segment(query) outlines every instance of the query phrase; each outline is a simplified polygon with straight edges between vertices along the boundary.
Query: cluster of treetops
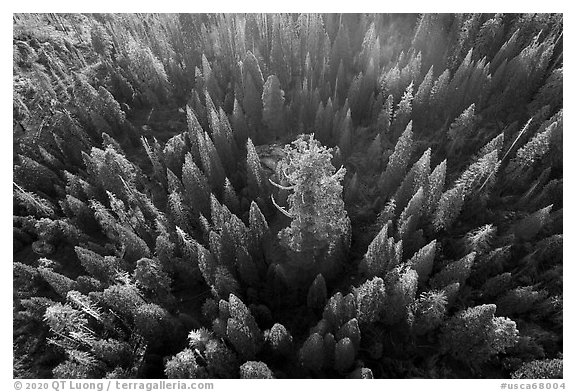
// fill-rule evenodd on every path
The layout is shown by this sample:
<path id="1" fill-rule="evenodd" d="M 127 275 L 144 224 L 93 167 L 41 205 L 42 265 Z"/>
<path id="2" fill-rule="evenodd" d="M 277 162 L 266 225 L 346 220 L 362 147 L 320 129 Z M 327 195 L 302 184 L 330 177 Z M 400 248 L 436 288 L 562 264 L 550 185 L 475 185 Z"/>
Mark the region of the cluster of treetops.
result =
<path id="1" fill-rule="evenodd" d="M 322 14 L 15 14 L 13 24 L 13 85 L 14 159 L 13 166 L 14 376 L 37 378 L 478 378 L 562 378 L 563 311 L 562 220 L 562 14 L 434 14 L 414 15 Z"/>

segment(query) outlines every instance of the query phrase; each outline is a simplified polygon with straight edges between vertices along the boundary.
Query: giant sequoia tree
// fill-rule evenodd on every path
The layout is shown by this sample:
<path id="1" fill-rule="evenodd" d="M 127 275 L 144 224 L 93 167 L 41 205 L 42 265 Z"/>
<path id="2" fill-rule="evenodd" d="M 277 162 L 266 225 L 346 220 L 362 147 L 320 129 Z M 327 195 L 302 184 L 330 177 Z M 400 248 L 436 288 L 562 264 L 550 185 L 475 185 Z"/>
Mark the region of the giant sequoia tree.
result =
<path id="1" fill-rule="evenodd" d="M 14 376 L 32 378 L 281 378 L 332 377 L 363 378 L 562 378 L 563 350 L 563 14 L 13 14 L 13 272 Z"/>
<path id="2" fill-rule="evenodd" d="M 270 180 L 279 189 L 289 191 L 287 210 L 277 205 L 278 209 L 291 219 L 289 227 L 282 229 L 278 234 L 280 241 L 298 260 L 295 267 L 300 275 L 309 269 L 327 273 L 340 262 L 348 249 L 350 238 L 350 221 L 344 207 L 341 182 L 345 174 L 345 168 L 336 170 L 331 162 L 332 154 L 316 140 L 313 134 L 308 137 L 301 137 L 284 149 L 285 156 L 278 164 L 276 168 L 278 176 L 287 186 L 277 184 Z"/>

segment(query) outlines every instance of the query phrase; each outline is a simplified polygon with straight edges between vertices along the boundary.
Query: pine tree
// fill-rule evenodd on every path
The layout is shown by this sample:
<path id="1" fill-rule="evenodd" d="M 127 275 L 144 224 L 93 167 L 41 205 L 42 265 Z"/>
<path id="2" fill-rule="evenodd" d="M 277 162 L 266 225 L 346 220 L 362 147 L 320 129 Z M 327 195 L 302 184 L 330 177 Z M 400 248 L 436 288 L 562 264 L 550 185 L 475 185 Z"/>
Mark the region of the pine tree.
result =
<path id="1" fill-rule="evenodd" d="M 378 129 L 380 133 L 384 135 L 388 134 L 390 130 L 393 117 L 393 104 L 394 100 L 392 95 L 389 95 L 386 99 L 384 105 L 378 115 L 377 124 Z"/>
<path id="2" fill-rule="evenodd" d="M 398 105 L 394 115 L 394 119 L 391 124 L 394 139 L 406 126 L 411 121 L 413 94 L 413 82 L 411 82 L 406 89 Z"/>
<path id="3" fill-rule="evenodd" d="M 349 338 L 351 341 L 356 351 L 358 350 L 360 346 L 361 336 L 361 332 L 358 324 L 358 320 L 355 318 L 350 319 L 350 320 L 340 327 L 335 336 L 335 338 L 339 341 L 345 338 Z"/>
<path id="4" fill-rule="evenodd" d="M 450 227 L 459 216 L 463 205 L 466 191 L 464 185 L 459 185 L 443 193 L 442 194 L 438 202 L 433 219 L 433 224 L 436 231 L 439 231 L 443 229 L 449 229 Z"/>
<path id="5" fill-rule="evenodd" d="M 18 159 L 19 163 L 14 166 L 14 178 L 18 179 L 19 184 L 22 188 L 36 191 L 36 193 L 41 192 L 49 196 L 55 196 L 55 185 L 61 182 L 57 175 L 51 169 L 31 158 L 27 156 L 18 154 Z"/>
<path id="6" fill-rule="evenodd" d="M 563 378 L 563 359 L 545 359 L 543 360 L 536 360 L 524 363 L 524 364 L 510 376 L 514 379 L 559 379 Z"/>
<path id="7" fill-rule="evenodd" d="M 204 131 L 204 142 L 203 144 L 204 148 L 201 147 L 200 152 L 202 160 L 202 165 L 209 181 L 212 190 L 218 192 L 222 189 L 226 175 L 223 164 L 210 136 Z"/>
<path id="8" fill-rule="evenodd" d="M 283 134 L 285 121 L 284 120 L 284 91 L 280 89 L 280 81 L 276 75 L 270 75 L 264 84 L 262 96 L 263 108 L 262 116 L 263 122 L 269 129 L 270 133 L 267 140 L 274 140 Z"/>
<path id="9" fill-rule="evenodd" d="M 299 356 L 300 362 L 304 368 L 311 370 L 315 372 L 319 372 L 324 365 L 325 359 L 323 338 L 317 333 L 313 333 L 307 338 L 299 352 Z"/>
<path id="10" fill-rule="evenodd" d="M 326 304 L 327 294 L 327 290 L 325 281 L 322 274 L 318 274 L 311 285 L 308 291 L 307 298 L 307 307 L 314 309 L 322 309 Z"/>
<path id="11" fill-rule="evenodd" d="M 513 227 L 513 231 L 515 236 L 523 240 L 529 240 L 535 236 L 542 228 L 546 224 L 549 219 L 551 210 L 554 205 L 549 205 L 529 215 L 517 223 Z"/>
<path id="12" fill-rule="evenodd" d="M 265 332 L 265 338 L 269 345 L 272 347 L 273 351 L 278 353 L 278 354 L 286 356 L 291 354 L 293 349 L 293 339 L 291 335 L 287 329 L 281 324 L 275 323 L 270 330 Z"/>
<path id="13" fill-rule="evenodd" d="M 421 115 L 427 107 L 428 105 L 433 85 L 433 64 L 426 74 L 423 80 L 420 84 L 414 96 L 413 103 L 413 110 L 417 115 Z"/>
<path id="14" fill-rule="evenodd" d="M 107 282 L 114 276 L 116 271 L 120 269 L 120 265 L 114 263 L 110 263 L 111 258 L 106 258 L 88 249 L 77 246 L 74 248 L 77 256 L 81 264 L 90 275 L 103 282 Z M 111 259 L 115 262 L 117 260 Z"/>
<path id="15" fill-rule="evenodd" d="M 261 165 L 260 160 L 253 143 L 249 137 L 246 144 L 247 152 L 247 183 L 251 190 L 251 191 L 255 196 L 266 192 L 265 179 L 265 175 Z"/>
<path id="16" fill-rule="evenodd" d="M 550 151 L 554 137 L 559 133 L 559 127 L 557 122 L 553 122 L 544 131 L 537 134 L 521 148 L 517 150 L 516 155 L 506 169 L 506 175 L 513 178 L 517 181 L 521 181 L 529 176 L 534 169 L 537 162 L 539 161 Z"/>
<path id="17" fill-rule="evenodd" d="M 496 305 L 490 304 L 488 305 L 481 305 L 461 311 L 447 321 L 443 327 L 441 340 L 443 348 L 455 358 L 471 366 L 478 366 L 487 361 L 491 356 L 505 352 L 507 348 L 512 347 L 518 339 L 518 332 L 515 322 L 507 318 L 499 317 L 494 317 L 496 310 Z"/>
<path id="18" fill-rule="evenodd" d="M 249 50 L 244 59 L 242 66 L 243 97 L 243 107 L 253 126 L 258 128 L 262 117 L 262 97 L 264 81 L 257 59 Z"/>
<path id="19" fill-rule="evenodd" d="M 390 232 L 392 224 L 390 220 L 382 228 L 378 234 L 370 244 L 362 262 L 363 267 L 370 277 L 375 276 L 383 277 L 386 273 L 398 265 L 401 261 L 401 256 L 397 252 L 398 243 L 395 242 Z"/>
<path id="20" fill-rule="evenodd" d="M 211 378 L 237 378 L 239 365 L 237 357 L 234 352 L 219 340 L 214 339 L 209 341 L 207 345 L 206 344 L 205 356 L 207 364 L 206 367 Z"/>
<path id="21" fill-rule="evenodd" d="M 154 303 L 148 303 L 138 307 L 134 313 L 134 325 L 139 334 L 150 341 L 161 339 L 169 334 L 169 333 L 174 327 L 174 325 L 170 325 L 170 316 L 167 310 Z"/>
<path id="22" fill-rule="evenodd" d="M 408 319 L 409 315 L 408 312 L 410 304 L 414 301 L 416 293 L 418 281 L 418 276 L 417 272 L 403 266 L 395 268 L 387 274 L 384 280 L 386 289 L 386 295 L 383 306 L 384 311 L 382 321 L 387 325 L 393 325 Z"/>
<path id="23" fill-rule="evenodd" d="M 413 320 L 411 326 L 413 332 L 417 335 L 423 335 L 437 328 L 443 324 L 446 311 L 447 299 L 444 292 L 429 291 L 421 294 L 419 298 L 411 305 L 411 311 Z"/>
<path id="24" fill-rule="evenodd" d="M 199 138 L 202 133 L 202 128 L 194 112 L 190 106 L 186 104 L 186 118 L 187 124 L 188 138 L 190 146 L 190 153 L 192 158 L 197 165 L 201 165 L 200 150 L 200 146 L 201 144 Z"/>
<path id="25" fill-rule="evenodd" d="M 258 250 L 261 249 L 262 242 L 267 236 L 269 232 L 269 228 L 266 219 L 260 210 L 257 204 L 253 200 L 250 207 L 249 216 L 249 248 L 253 256 L 259 254 Z"/>
<path id="26" fill-rule="evenodd" d="M 490 242 L 494 237 L 496 232 L 496 228 L 491 224 L 487 224 L 476 229 L 466 234 L 465 243 L 466 248 L 467 252 L 475 252 L 479 255 L 487 251 L 491 248 Z"/>
<path id="27" fill-rule="evenodd" d="M 261 347 L 262 341 L 262 334 L 249 310 L 240 299 L 233 294 L 229 295 L 229 305 L 230 317 L 227 322 L 227 330 L 226 335 L 238 353 L 244 358 L 249 359 L 254 358 Z"/>
<path id="28" fill-rule="evenodd" d="M 445 287 L 450 284 L 455 283 L 459 283 L 461 288 L 470 275 L 473 264 L 476 257 L 476 252 L 472 252 L 462 258 L 449 264 L 439 272 L 431 278 L 430 283 L 431 287 L 438 289 Z"/>
<path id="29" fill-rule="evenodd" d="M 340 372 L 344 372 L 350 369 L 354 363 L 355 355 L 355 350 L 354 346 L 352 342 L 347 336 L 337 342 L 335 349 L 335 369 Z"/>
<path id="30" fill-rule="evenodd" d="M 164 147 L 163 153 L 165 165 L 169 169 L 179 177 L 182 175 L 181 171 L 184 160 L 188 150 L 185 141 L 183 134 L 178 135 L 174 136 L 167 141 Z"/>
<path id="31" fill-rule="evenodd" d="M 421 186 L 408 203 L 408 204 L 401 214 L 398 221 L 398 232 L 401 239 L 406 242 L 409 237 L 418 225 L 422 214 L 425 198 L 424 190 Z"/>
<path id="32" fill-rule="evenodd" d="M 344 119 L 342 122 L 340 129 L 340 136 L 339 140 L 338 145 L 342 154 L 343 158 L 346 159 L 351 155 L 353 143 L 352 140 L 352 125 L 351 114 L 350 110 L 348 110 Z"/>
<path id="33" fill-rule="evenodd" d="M 134 285 L 125 285 L 117 284 L 111 286 L 104 290 L 102 297 L 102 299 L 106 305 L 122 316 L 130 319 L 134 317 L 139 307 L 146 304 L 146 303 Z"/>
<path id="34" fill-rule="evenodd" d="M 244 112 L 237 99 L 235 96 L 234 101 L 233 111 L 231 119 L 232 127 L 234 131 L 233 134 L 235 138 L 236 142 L 238 146 L 244 146 L 249 136 L 254 136 L 250 134 L 250 130 L 247 123 Z"/>
<path id="35" fill-rule="evenodd" d="M 391 195 L 396 189 L 404 176 L 413 149 L 412 142 L 413 137 L 412 128 L 412 122 L 409 122 L 399 139 L 390 158 L 387 166 L 385 172 L 381 175 L 379 183 L 379 188 L 384 195 Z"/>
<path id="36" fill-rule="evenodd" d="M 493 298 L 501 294 L 508 289 L 509 289 L 512 284 L 512 275 L 509 271 L 492 277 L 486 280 L 482 286 L 480 290 L 483 298 Z"/>
<path id="37" fill-rule="evenodd" d="M 398 211 L 402 211 L 406 206 L 411 198 L 415 195 L 419 188 L 423 188 L 423 195 L 424 199 L 427 199 L 430 186 L 429 182 L 431 177 L 430 172 L 430 161 L 431 149 L 427 149 L 416 163 L 412 167 L 402 182 L 395 194 L 394 198 L 396 201 L 396 206 Z"/>
<path id="38" fill-rule="evenodd" d="M 76 282 L 73 280 L 48 268 L 40 267 L 38 271 L 40 275 L 60 297 L 65 298 L 68 292 L 76 289 Z"/>
<path id="39" fill-rule="evenodd" d="M 448 85 L 451 77 L 450 70 L 446 69 L 436 80 L 434 84 L 430 93 L 430 107 L 443 113 L 445 107 L 446 101 L 448 97 Z"/>
<path id="40" fill-rule="evenodd" d="M 429 243 L 418 251 L 407 263 L 407 265 L 418 273 L 418 278 L 420 286 L 421 285 L 426 282 L 432 271 L 433 267 L 436 249 L 436 239 L 435 239 Z"/>
<path id="41" fill-rule="evenodd" d="M 164 372 L 169 379 L 190 379 L 201 378 L 206 375 L 205 370 L 202 366 L 197 363 L 195 354 L 192 349 L 186 348 L 169 359 L 165 365 Z"/>
<path id="42" fill-rule="evenodd" d="M 386 294 L 383 280 L 379 277 L 375 277 L 365 282 L 357 288 L 353 289 L 354 294 L 356 298 L 358 321 L 362 324 L 368 324 L 376 321 L 380 319 L 384 304 Z"/>
<path id="43" fill-rule="evenodd" d="M 185 197 L 196 213 L 201 213 L 209 216 L 210 206 L 209 202 L 210 196 L 210 189 L 206 178 L 195 163 L 191 154 L 187 152 L 182 169 L 182 182 L 186 191 Z"/>
<path id="44" fill-rule="evenodd" d="M 248 361 L 240 366 L 240 379 L 273 379 L 274 377 L 272 372 L 264 362 L 258 361 Z"/>
<path id="45" fill-rule="evenodd" d="M 448 138 L 450 141 L 448 151 L 449 156 L 455 155 L 472 136 L 475 130 L 475 125 L 477 121 L 475 114 L 475 104 L 472 104 L 458 116 L 450 126 L 448 132 Z"/>
<path id="46" fill-rule="evenodd" d="M 171 280 L 165 271 L 163 271 L 159 261 L 155 259 L 143 258 L 138 260 L 133 274 L 136 284 L 145 292 L 149 292 L 152 298 L 161 302 L 170 302 L 174 300 L 170 292 Z"/>
<path id="47" fill-rule="evenodd" d="M 329 299 L 324 308 L 323 315 L 323 319 L 334 329 L 339 328 L 346 320 L 346 316 L 344 306 L 344 298 L 341 292 L 337 292 Z"/>
<path id="48" fill-rule="evenodd" d="M 15 188 L 14 193 L 15 198 L 24 206 L 28 213 L 35 214 L 41 217 L 50 217 L 54 216 L 55 208 L 52 203 L 45 199 L 40 197 L 33 192 L 29 192 L 25 190 L 21 187 L 18 184 L 14 183 Z"/>

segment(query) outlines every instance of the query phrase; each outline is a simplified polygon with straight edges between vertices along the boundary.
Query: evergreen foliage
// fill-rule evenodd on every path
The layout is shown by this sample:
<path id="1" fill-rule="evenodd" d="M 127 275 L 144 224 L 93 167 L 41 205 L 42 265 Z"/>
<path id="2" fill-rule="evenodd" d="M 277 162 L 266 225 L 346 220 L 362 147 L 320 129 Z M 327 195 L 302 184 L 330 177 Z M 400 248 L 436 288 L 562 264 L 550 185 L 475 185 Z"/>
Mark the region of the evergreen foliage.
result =
<path id="1" fill-rule="evenodd" d="M 563 14 L 29 14 L 15 13 L 13 17 L 13 366 L 15 378 L 424 378 L 562 378 L 563 355 Z"/>

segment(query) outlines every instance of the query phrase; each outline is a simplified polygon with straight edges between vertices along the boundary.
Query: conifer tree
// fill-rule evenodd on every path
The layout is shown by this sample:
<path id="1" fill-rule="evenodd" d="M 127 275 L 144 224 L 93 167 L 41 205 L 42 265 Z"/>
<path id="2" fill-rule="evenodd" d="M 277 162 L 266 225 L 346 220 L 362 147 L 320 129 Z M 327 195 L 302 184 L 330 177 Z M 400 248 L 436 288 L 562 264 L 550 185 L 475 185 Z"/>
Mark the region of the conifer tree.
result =
<path id="1" fill-rule="evenodd" d="M 342 122 L 340 129 L 340 136 L 339 140 L 338 145 L 342 154 L 343 158 L 346 159 L 351 155 L 353 142 L 352 141 L 352 123 L 351 114 L 350 110 L 348 110 L 344 119 Z"/>
<path id="2" fill-rule="evenodd" d="M 387 274 L 384 280 L 386 289 L 386 295 L 383 306 L 384 310 L 382 321 L 388 325 L 393 325 L 408 319 L 408 313 L 409 305 L 414 301 L 416 293 L 418 281 L 418 273 L 412 269 L 401 266 L 395 268 Z"/>
<path id="3" fill-rule="evenodd" d="M 537 134 L 521 148 L 517 150 L 516 155 L 506 169 L 507 176 L 513 178 L 517 181 L 520 181 L 528 176 L 530 172 L 534 170 L 535 164 L 545 156 L 550 150 L 553 139 L 558 132 L 559 127 L 557 122 L 552 122 L 544 131 Z"/>
<path id="4" fill-rule="evenodd" d="M 242 64 L 243 99 L 243 107 L 253 126 L 258 127 L 262 118 L 262 97 L 264 81 L 257 59 L 250 51 L 248 51 Z"/>
<path id="5" fill-rule="evenodd" d="M 461 288 L 470 275 L 473 264 L 476 257 L 476 252 L 472 252 L 462 258 L 449 264 L 439 272 L 431 278 L 430 284 L 434 288 L 439 289 L 453 283 L 459 283 Z"/>
<path id="6" fill-rule="evenodd" d="M 273 379 L 274 377 L 272 372 L 264 362 L 258 361 L 248 361 L 240 366 L 240 379 Z"/>
<path id="7" fill-rule="evenodd" d="M 351 368 L 353 364 L 355 356 L 355 351 L 354 346 L 352 342 L 347 336 L 337 342 L 335 349 L 335 369 L 341 372 L 345 372 Z"/>
<path id="8" fill-rule="evenodd" d="M 496 228 L 491 224 L 487 224 L 467 233 L 465 240 L 465 244 L 467 252 L 476 252 L 477 254 L 481 254 L 487 251 L 492 247 L 490 243 L 494 236 L 496 232 Z"/>
<path id="9" fill-rule="evenodd" d="M 394 100 L 392 95 L 389 95 L 386 99 L 383 106 L 378 115 L 377 124 L 380 133 L 385 135 L 389 133 L 393 117 L 393 106 Z"/>
<path id="10" fill-rule="evenodd" d="M 172 300 L 170 292 L 171 280 L 165 271 L 164 272 L 158 260 L 146 258 L 143 258 L 138 260 L 133 274 L 135 282 L 143 291 L 151 294 L 152 298 L 161 302 L 168 302 Z"/>
<path id="11" fill-rule="evenodd" d="M 199 138 L 201 134 L 202 128 L 194 112 L 190 106 L 186 104 L 186 118 L 189 144 L 190 146 L 190 151 L 192 158 L 197 165 L 201 165 L 200 150 L 200 146 L 201 144 Z"/>
<path id="12" fill-rule="evenodd" d="M 76 254 L 81 263 L 84 268 L 90 275 L 103 282 L 107 282 L 110 278 L 114 276 L 116 271 L 120 269 L 120 265 L 117 264 L 115 259 L 106 258 L 88 249 L 77 246 L 75 249 Z M 109 262 L 114 259 L 114 264 Z"/>
<path id="13" fill-rule="evenodd" d="M 48 268 L 40 267 L 38 271 L 40 275 L 60 297 L 65 298 L 68 292 L 76 289 L 76 282 L 71 279 Z"/>
<path id="14" fill-rule="evenodd" d="M 406 206 L 411 198 L 415 195 L 419 188 L 423 188 L 423 195 L 424 199 L 427 199 L 430 186 L 429 182 L 430 180 L 430 161 L 431 149 L 427 149 L 416 163 L 412 167 L 403 180 L 394 196 L 396 203 L 396 207 L 398 211 L 402 211 Z"/>
<path id="15" fill-rule="evenodd" d="M 349 238 L 350 222 L 345 210 L 342 198 L 342 187 L 340 183 L 345 173 L 343 168 L 336 171 L 330 161 L 332 156 L 329 150 L 322 146 L 311 136 L 307 141 L 303 136 L 284 149 L 286 156 L 278 163 L 277 172 L 282 174 L 289 184 L 289 189 L 294 191 L 288 198 L 289 210 L 284 212 L 292 219 L 290 227 L 283 229 L 278 235 L 285 247 L 295 252 L 310 254 L 314 257 L 319 257 L 318 261 L 322 261 L 322 254 L 336 255 L 340 252 L 345 252 L 349 245 Z"/>
<path id="16" fill-rule="evenodd" d="M 236 142 L 238 146 L 244 146 L 247 140 L 251 135 L 245 116 L 243 109 L 240 104 L 237 98 L 235 96 L 234 101 L 233 111 L 231 119 L 231 124 L 234 131 L 233 134 L 235 138 Z"/>
<path id="17" fill-rule="evenodd" d="M 401 214 L 398 221 L 398 234 L 405 243 L 414 230 L 414 228 L 418 226 L 422 213 L 425 197 L 424 190 L 421 186 L 408 203 L 408 204 Z"/>
<path id="18" fill-rule="evenodd" d="M 518 339 L 518 332 L 515 322 L 507 318 L 499 317 L 494 317 L 496 306 L 491 304 L 481 305 L 461 311 L 447 321 L 442 330 L 442 338 L 443 347 L 455 358 L 471 366 L 478 366 L 485 362 L 493 355 L 504 352 L 510 347 L 514 345 Z"/>
<path id="19" fill-rule="evenodd" d="M 261 250 L 262 242 L 267 236 L 269 232 L 268 224 L 264 216 L 256 203 L 253 200 L 250 207 L 249 216 L 249 246 L 252 254 L 257 256 L 259 248 Z"/>
<path id="20" fill-rule="evenodd" d="M 263 87 L 262 99 L 263 105 L 262 119 L 264 124 L 269 128 L 270 133 L 267 139 L 270 140 L 274 140 L 284 132 L 283 128 L 285 123 L 284 118 L 284 91 L 280 89 L 280 81 L 276 75 L 270 75 L 267 79 Z"/>
<path id="21" fill-rule="evenodd" d="M 285 356 L 290 355 L 293 349 L 293 339 L 291 335 L 287 329 L 281 324 L 275 323 L 270 330 L 265 332 L 265 339 L 275 352 Z"/>
<path id="22" fill-rule="evenodd" d="M 543 360 L 536 360 L 525 363 L 510 376 L 514 379 L 559 379 L 563 377 L 563 359 L 545 359 Z"/>
<path id="23" fill-rule="evenodd" d="M 413 332 L 417 335 L 423 335 L 441 326 L 444 320 L 447 302 L 446 296 L 444 292 L 429 291 L 422 293 L 418 299 L 411 305 L 411 311 L 413 320 L 411 325 Z"/>
<path id="24" fill-rule="evenodd" d="M 307 369 L 317 372 L 321 370 L 324 365 L 325 359 L 324 348 L 324 344 L 322 336 L 317 333 L 313 333 L 307 338 L 299 352 L 300 363 Z"/>
<path id="25" fill-rule="evenodd" d="M 210 377 L 215 378 L 237 378 L 239 365 L 237 357 L 233 351 L 224 343 L 216 339 L 212 339 L 207 343 L 205 353 L 206 362 L 207 362 L 206 368 Z"/>
<path id="26" fill-rule="evenodd" d="M 213 191 L 220 192 L 223 186 L 226 175 L 223 164 L 210 136 L 204 131 L 204 139 L 203 148 L 201 147 L 200 151 L 203 167 Z"/>
<path id="27" fill-rule="evenodd" d="M 519 238 L 523 240 L 528 240 L 534 237 L 542 228 L 547 222 L 550 216 L 550 212 L 553 206 L 554 205 L 549 205 L 529 215 L 514 225 L 513 228 L 514 234 Z"/>
<path id="28" fill-rule="evenodd" d="M 412 112 L 413 90 L 413 82 L 411 82 L 406 89 L 400 101 L 394 114 L 394 118 L 391 125 L 393 133 L 394 138 L 404 129 L 410 120 Z"/>
<path id="29" fill-rule="evenodd" d="M 350 319 L 350 320 L 340 327 L 335 336 L 335 338 L 339 341 L 344 338 L 349 338 L 357 352 L 358 348 L 359 349 L 361 337 L 361 332 L 358 324 L 358 320 L 355 318 Z"/>
<path id="30" fill-rule="evenodd" d="M 394 151 L 390 157 L 385 172 L 380 176 L 379 186 L 380 190 L 386 195 L 391 195 L 400 183 L 404 175 L 413 149 L 412 144 L 413 135 L 412 130 L 412 122 L 409 122 L 395 146 Z"/>
<path id="31" fill-rule="evenodd" d="M 407 263 L 407 265 L 418 273 L 418 279 L 420 285 L 426 282 L 432 271 L 435 256 L 436 248 L 436 239 L 435 239 L 429 243 L 418 251 Z"/>
<path id="32" fill-rule="evenodd" d="M 261 347 L 262 341 L 262 334 L 249 310 L 240 299 L 233 294 L 229 295 L 229 305 L 230 317 L 227 322 L 227 330 L 226 334 L 231 343 L 240 355 L 244 358 L 249 359 L 254 358 Z"/>
<path id="33" fill-rule="evenodd" d="M 201 213 L 209 216 L 210 206 L 209 202 L 210 196 L 210 190 L 207 179 L 197 166 L 195 163 L 191 154 L 187 152 L 182 169 L 182 182 L 186 191 L 185 198 L 190 201 L 190 204 L 196 213 Z"/>
<path id="34" fill-rule="evenodd" d="M 391 230 L 392 222 L 388 221 L 382 228 L 378 234 L 370 244 L 363 260 L 362 265 L 370 277 L 375 276 L 383 277 L 386 273 L 398 265 L 401 261 L 401 256 L 397 252 L 397 244 L 389 231 Z"/>
<path id="35" fill-rule="evenodd" d="M 442 111 L 444 110 L 444 106 L 446 102 L 448 91 L 448 85 L 451 77 L 450 70 L 446 69 L 436 80 L 434 84 L 430 93 L 430 103 L 431 107 L 437 110 Z"/>
<path id="36" fill-rule="evenodd" d="M 344 306 L 344 298 L 341 292 L 337 292 L 329 299 L 324 308 L 323 315 L 323 319 L 326 320 L 327 324 L 334 329 L 338 329 L 346 320 L 346 314 Z"/>
<path id="37" fill-rule="evenodd" d="M 381 316 L 381 312 L 383 311 L 384 301 L 386 295 L 384 283 L 383 279 L 379 277 L 375 277 L 365 282 L 357 288 L 354 289 L 354 294 L 356 298 L 358 321 L 362 324 L 368 324 L 378 320 Z"/>
<path id="38" fill-rule="evenodd" d="M 314 309 L 321 309 L 325 306 L 327 297 L 327 290 L 325 281 L 322 274 L 318 274 L 311 285 L 308 291 L 307 298 L 307 307 Z"/>
<path id="39" fill-rule="evenodd" d="M 454 222 L 460 214 L 464 201 L 466 191 L 464 185 L 459 185 L 443 193 L 442 194 L 438 202 L 433 219 L 433 224 L 436 231 L 439 231 L 443 229 L 448 229 Z"/>
<path id="40" fill-rule="evenodd" d="M 187 348 L 172 357 L 166 362 L 164 372 L 169 379 L 189 379 L 202 378 L 205 374 L 205 369 L 197 363 L 193 349 Z"/>
<path id="41" fill-rule="evenodd" d="M 247 152 L 247 182 L 253 193 L 256 195 L 266 191 L 264 173 L 261 165 L 260 160 L 253 143 L 249 137 L 246 144 Z"/>
<path id="42" fill-rule="evenodd" d="M 453 155 L 462 148 L 462 147 L 470 138 L 474 134 L 476 121 L 475 110 L 475 104 L 472 104 L 458 116 L 450 126 L 448 132 L 448 139 L 450 140 L 449 149 L 449 155 Z"/>
<path id="43" fill-rule="evenodd" d="M 432 65 L 426 74 L 423 80 L 420 84 L 417 90 L 413 100 L 413 106 L 414 112 L 420 115 L 428 105 L 433 85 L 433 76 L 434 72 L 433 68 L 434 66 Z"/>

